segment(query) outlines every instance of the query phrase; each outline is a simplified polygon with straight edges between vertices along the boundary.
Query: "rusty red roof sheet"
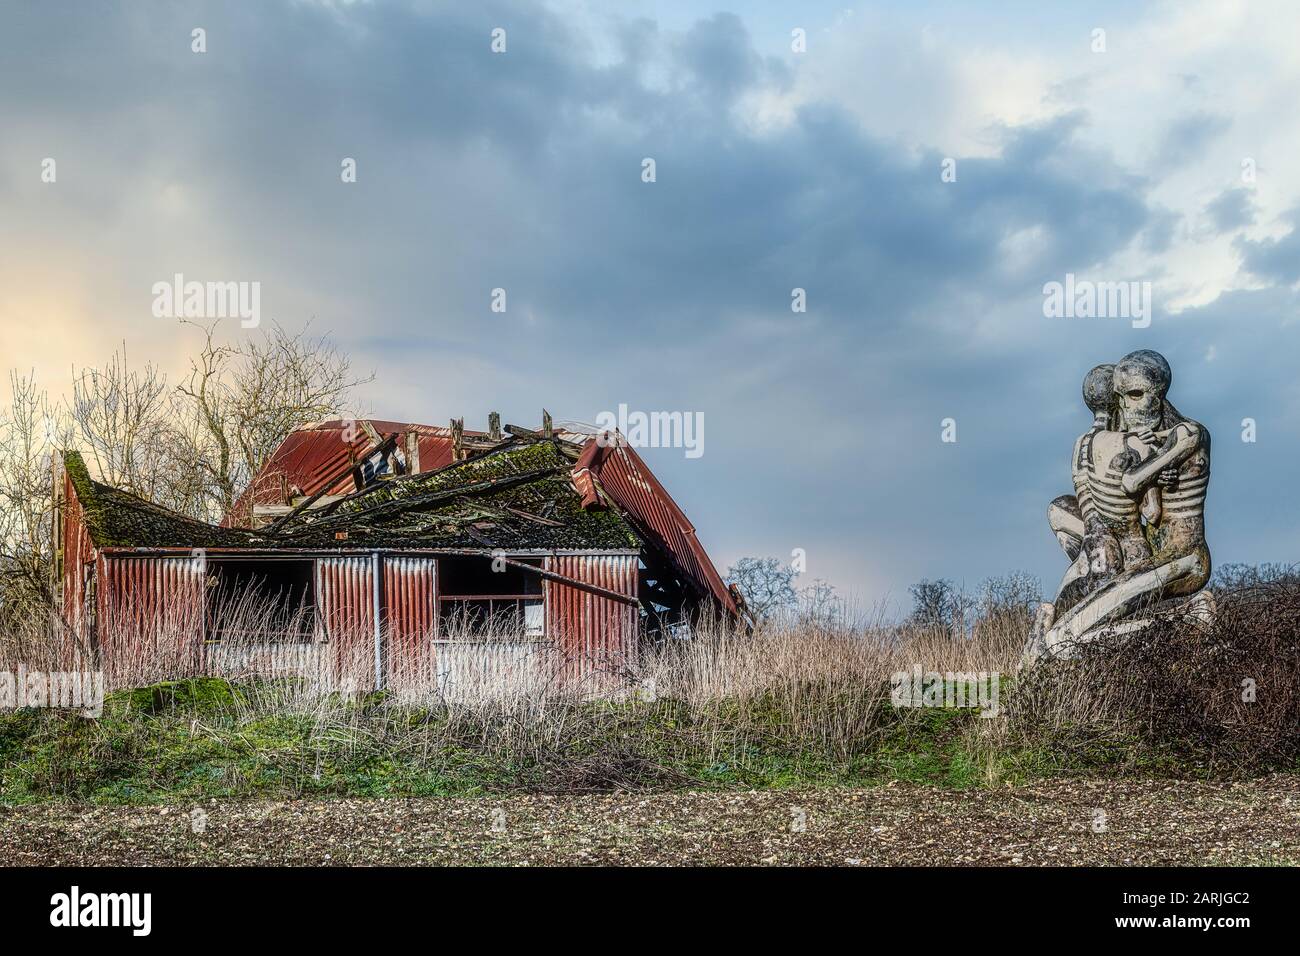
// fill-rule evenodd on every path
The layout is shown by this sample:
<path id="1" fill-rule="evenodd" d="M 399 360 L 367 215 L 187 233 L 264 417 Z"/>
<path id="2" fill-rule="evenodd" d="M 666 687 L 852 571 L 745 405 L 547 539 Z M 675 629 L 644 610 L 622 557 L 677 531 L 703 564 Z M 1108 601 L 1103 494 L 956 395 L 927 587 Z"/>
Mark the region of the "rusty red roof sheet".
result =
<path id="1" fill-rule="evenodd" d="M 584 504 L 595 501 L 596 493 L 588 476 L 593 475 L 607 493 L 629 517 L 638 531 L 664 552 L 685 578 L 691 581 L 704 593 L 710 595 L 728 612 L 735 615 L 740 613 L 735 600 L 698 539 L 693 525 L 643 461 L 621 437 L 615 434 L 602 441 L 590 437 L 573 469 L 575 485 L 584 498 Z"/>
<path id="2" fill-rule="evenodd" d="M 350 462 L 360 459 L 372 447 L 372 441 L 359 421 L 337 419 L 311 424 L 295 431 L 287 436 L 221 523 L 225 526 L 250 527 L 253 505 L 285 504 L 287 497 L 345 494 L 355 490 L 351 476 L 344 470 Z M 450 428 L 366 418 L 364 420 L 384 437 L 395 432 L 402 436 L 411 432 L 418 433 L 420 472 L 443 468 L 452 462 L 452 439 Z M 324 486 L 331 477 L 341 474 L 328 488 Z"/>

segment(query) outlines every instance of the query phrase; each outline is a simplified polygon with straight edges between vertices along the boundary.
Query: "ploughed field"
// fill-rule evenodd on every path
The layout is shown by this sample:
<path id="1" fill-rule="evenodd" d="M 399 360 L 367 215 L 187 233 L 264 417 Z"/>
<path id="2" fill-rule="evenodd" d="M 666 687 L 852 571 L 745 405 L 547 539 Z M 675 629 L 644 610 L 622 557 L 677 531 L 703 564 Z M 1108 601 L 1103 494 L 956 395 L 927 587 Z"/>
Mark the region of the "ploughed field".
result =
<path id="1" fill-rule="evenodd" d="M 162 806 L 95 806 L 47 803 L 0 807 L 0 863 L 23 865 L 335 865 L 397 864 L 876 865 L 901 864 L 1052 865 L 1300 865 L 1300 774 L 1277 774 L 1239 782 L 1058 778 L 1013 786 L 956 790 L 899 782 L 864 788 L 414 798 L 220 801 Z"/>

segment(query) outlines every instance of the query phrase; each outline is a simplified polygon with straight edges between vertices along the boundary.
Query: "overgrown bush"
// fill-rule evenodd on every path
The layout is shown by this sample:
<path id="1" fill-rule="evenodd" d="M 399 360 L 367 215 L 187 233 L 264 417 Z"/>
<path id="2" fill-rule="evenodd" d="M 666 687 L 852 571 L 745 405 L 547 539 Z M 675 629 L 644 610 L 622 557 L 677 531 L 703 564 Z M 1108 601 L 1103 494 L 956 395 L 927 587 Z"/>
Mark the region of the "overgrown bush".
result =
<path id="1" fill-rule="evenodd" d="M 1087 645 L 1077 659 L 1044 665 L 1023 677 L 1011 699 L 1010 716 L 1022 738 L 1033 738 L 1063 750 L 1084 750 L 1123 741 L 1139 744 L 1143 758 L 1221 773 L 1244 773 L 1271 768 L 1294 768 L 1300 760 L 1300 581 L 1292 574 L 1237 575 L 1238 584 L 1217 590 L 1217 612 L 1210 621 L 1172 609 L 1154 615 L 1149 625 L 1136 632 L 1105 637 Z"/>

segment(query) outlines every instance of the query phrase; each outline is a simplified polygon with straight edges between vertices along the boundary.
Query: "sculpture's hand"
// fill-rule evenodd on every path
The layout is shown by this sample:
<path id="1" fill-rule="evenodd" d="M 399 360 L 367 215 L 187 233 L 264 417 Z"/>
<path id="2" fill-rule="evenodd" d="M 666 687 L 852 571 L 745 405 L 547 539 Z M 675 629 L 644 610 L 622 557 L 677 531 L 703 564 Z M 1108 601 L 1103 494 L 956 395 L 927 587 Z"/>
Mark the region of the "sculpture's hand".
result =
<path id="1" fill-rule="evenodd" d="M 1159 442 L 1153 430 L 1148 428 L 1133 433 L 1135 437 L 1145 444 L 1151 449 L 1158 447 Z"/>
<path id="2" fill-rule="evenodd" d="M 1172 488 L 1177 485 L 1179 477 L 1179 468 L 1176 466 L 1170 466 L 1161 471 L 1157 480 L 1158 486 L 1162 488 Z"/>
<path id="3" fill-rule="evenodd" d="M 1121 486 L 1126 494 L 1134 496 L 1156 483 L 1162 472 L 1171 467 L 1179 467 L 1202 446 L 1202 428 L 1194 422 L 1185 421 L 1180 423 L 1170 432 L 1170 436 L 1160 450 L 1137 466 L 1126 471 L 1121 480 Z"/>

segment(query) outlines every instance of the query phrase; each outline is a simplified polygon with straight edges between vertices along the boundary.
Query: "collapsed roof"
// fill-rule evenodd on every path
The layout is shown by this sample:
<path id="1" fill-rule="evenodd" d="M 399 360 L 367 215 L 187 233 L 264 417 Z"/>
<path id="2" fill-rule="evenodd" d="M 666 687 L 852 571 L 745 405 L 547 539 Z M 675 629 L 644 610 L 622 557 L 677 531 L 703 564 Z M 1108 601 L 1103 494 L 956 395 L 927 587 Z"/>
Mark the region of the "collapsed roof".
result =
<path id="1" fill-rule="evenodd" d="M 328 547 L 343 544 L 353 547 L 480 548 L 514 550 L 593 549 L 604 550 L 637 550 L 642 545 L 629 524 L 615 511 L 602 505 L 587 508 L 570 479 L 571 463 L 551 439 L 538 442 L 511 442 L 478 456 L 433 471 L 383 480 L 315 510 L 301 510 L 263 531 L 254 532 L 281 547 Z"/>
<path id="2" fill-rule="evenodd" d="M 292 512 L 270 528 L 250 529 L 222 527 L 195 520 L 90 478 L 79 452 L 67 452 L 64 463 L 84 509 L 88 531 L 96 546 L 124 548 L 383 549 L 638 550 L 642 544 L 630 526 L 614 509 L 586 506 L 570 480 L 571 461 L 550 441 L 507 444 L 472 459 L 451 463 L 436 471 L 387 479 L 315 509 Z"/>

